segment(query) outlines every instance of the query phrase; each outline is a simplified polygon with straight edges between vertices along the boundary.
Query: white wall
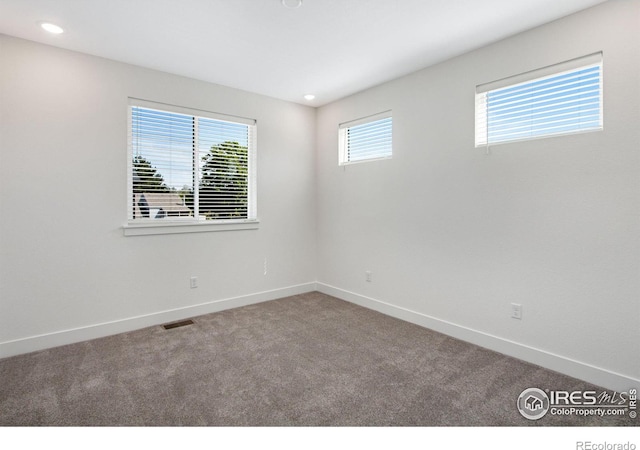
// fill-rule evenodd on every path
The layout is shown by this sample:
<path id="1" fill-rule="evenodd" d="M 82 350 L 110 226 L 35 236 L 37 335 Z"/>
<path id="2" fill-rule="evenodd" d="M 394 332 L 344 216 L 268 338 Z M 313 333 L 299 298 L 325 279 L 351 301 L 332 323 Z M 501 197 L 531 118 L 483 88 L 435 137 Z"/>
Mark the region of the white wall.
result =
<path id="1" fill-rule="evenodd" d="M 261 96 L 0 35 L 0 357 L 153 324 L 315 288 L 315 109 Z M 122 225 L 126 222 L 127 102 L 128 96 L 258 119 L 258 202 L 259 230 L 130 237 L 123 237 Z M 198 276 L 199 288 L 189 289 L 189 276 Z M 268 263 L 268 274 L 263 274 L 264 257 Z"/>
<path id="2" fill-rule="evenodd" d="M 318 112 L 318 278 L 320 290 L 603 385 L 627 389 L 640 381 L 640 35 L 640 1 L 619 1 L 607 3 L 320 108 Z M 598 51 L 604 51 L 604 131 L 494 146 L 490 155 L 474 147 L 474 86 Z M 338 123 L 390 109 L 394 110 L 394 159 L 338 167 Z M 510 319 L 510 302 L 523 304 L 523 320 Z M 372 282 L 365 282 L 366 270 L 372 271 Z"/>

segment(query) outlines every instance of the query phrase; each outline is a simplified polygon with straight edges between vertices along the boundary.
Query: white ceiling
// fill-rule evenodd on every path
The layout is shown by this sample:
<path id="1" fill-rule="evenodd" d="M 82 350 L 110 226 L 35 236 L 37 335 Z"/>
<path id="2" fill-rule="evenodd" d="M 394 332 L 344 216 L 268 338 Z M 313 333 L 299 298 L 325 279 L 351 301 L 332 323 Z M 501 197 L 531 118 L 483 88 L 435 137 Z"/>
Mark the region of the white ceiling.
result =
<path id="1" fill-rule="evenodd" d="M 0 0 L 0 33 L 14 36 L 291 101 L 318 106 L 477 48 L 599 3 L 604 0 L 303 0 L 302 7 L 288 10 L 280 0 Z M 66 29 L 62 35 L 50 35 L 38 26 L 39 21 L 51 21 Z M 309 102 L 302 98 L 307 93 L 316 94 L 316 100 Z"/>

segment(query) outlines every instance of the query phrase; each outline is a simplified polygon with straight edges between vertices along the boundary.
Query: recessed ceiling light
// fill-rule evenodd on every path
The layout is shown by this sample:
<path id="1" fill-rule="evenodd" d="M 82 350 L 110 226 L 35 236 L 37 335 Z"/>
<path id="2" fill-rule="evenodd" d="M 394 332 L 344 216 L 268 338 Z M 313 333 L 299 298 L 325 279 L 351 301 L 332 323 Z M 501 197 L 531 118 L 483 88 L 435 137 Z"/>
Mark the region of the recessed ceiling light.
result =
<path id="1" fill-rule="evenodd" d="M 53 34 L 60 34 L 64 32 L 64 30 L 59 26 L 49 22 L 41 22 L 40 25 L 43 29 Z"/>
<path id="2" fill-rule="evenodd" d="M 315 99 L 315 95 L 311 94 L 308 94 L 304 95 L 304 98 L 309 101 L 313 100 Z"/>
<path id="3" fill-rule="evenodd" d="M 302 7 L 302 0 L 281 0 L 281 2 L 283 5 L 284 6 L 291 9 L 295 9 L 300 7 L 301 5 Z"/>

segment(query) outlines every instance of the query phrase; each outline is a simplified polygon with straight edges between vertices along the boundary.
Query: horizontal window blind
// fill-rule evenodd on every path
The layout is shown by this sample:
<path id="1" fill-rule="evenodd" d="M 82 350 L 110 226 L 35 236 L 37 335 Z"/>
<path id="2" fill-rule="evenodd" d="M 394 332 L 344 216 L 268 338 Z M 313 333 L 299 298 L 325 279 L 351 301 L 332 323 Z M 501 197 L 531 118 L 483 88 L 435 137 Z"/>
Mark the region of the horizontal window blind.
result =
<path id="1" fill-rule="evenodd" d="M 340 143 L 340 163 L 343 164 L 383 158 L 390 158 L 392 155 L 392 120 L 391 111 L 387 111 L 376 115 L 339 125 Z"/>
<path id="2" fill-rule="evenodd" d="M 507 80 L 500 80 L 501 87 L 490 90 L 478 89 L 476 95 L 476 146 L 563 134 L 602 129 L 602 64 L 601 53 L 595 62 L 592 54 L 586 61 L 574 60 L 571 65 L 577 65 L 576 61 L 588 64 L 541 77 L 537 77 L 509 85 Z M 549 73 L 551 68 L 545 68 L 544 72 Z M 534 72 L 528 76 L 538 75 Z M 521 79 L 523 75 L 513 78 Z"/>
<path id="3" fill-rule="evenodd" d="M 186 108 L 174 108 L 170 110 L 148 107 L 149 101 L 143 107 L 135 102 L 130 105 L 129 140 L 129 191 L 130 195 L 129 220 L 134 221 L 159 219 L 199 222 L 205 220 L 255 219 L 254 182 L 255 125 L 228 120 L 221 120 L 219 114 L 214 114 L 216 118 L 185 114 Z M 171 108 L 162 104 L 161 108 Z"/>

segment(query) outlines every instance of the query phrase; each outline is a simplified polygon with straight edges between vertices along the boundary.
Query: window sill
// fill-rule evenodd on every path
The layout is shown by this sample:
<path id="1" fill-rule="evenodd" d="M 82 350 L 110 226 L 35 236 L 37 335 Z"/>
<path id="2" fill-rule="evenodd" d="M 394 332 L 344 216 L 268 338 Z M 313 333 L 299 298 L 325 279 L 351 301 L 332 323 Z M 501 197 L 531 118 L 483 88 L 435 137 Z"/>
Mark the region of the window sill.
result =
<path id="1" fill-rule="evenodd" d="M 230 221 L 193 223 L 177 222 L 165 222 L 160 224 L 148 222 L 144 223 L 128 223 L 123 226 L 123 230 L 124 236 L 158 235 L 161 234 L 175 234 L 205 232 L 233 231 L 244 230 L 251 230 L 259 228 L 259 220 L 248 220 L 234 221 Z"/>
<path id="2" fill-rule="evenodd" d="M 390 160 L 393 158 L 392 155 L 388 155 L 390 156 L 385 156 L 366 158 L 360 159 L 353 161 L 343 161 L 339 162 L 339 166 L 344 166 L 355 165 L 370 162 L 379 161 Z"/>

